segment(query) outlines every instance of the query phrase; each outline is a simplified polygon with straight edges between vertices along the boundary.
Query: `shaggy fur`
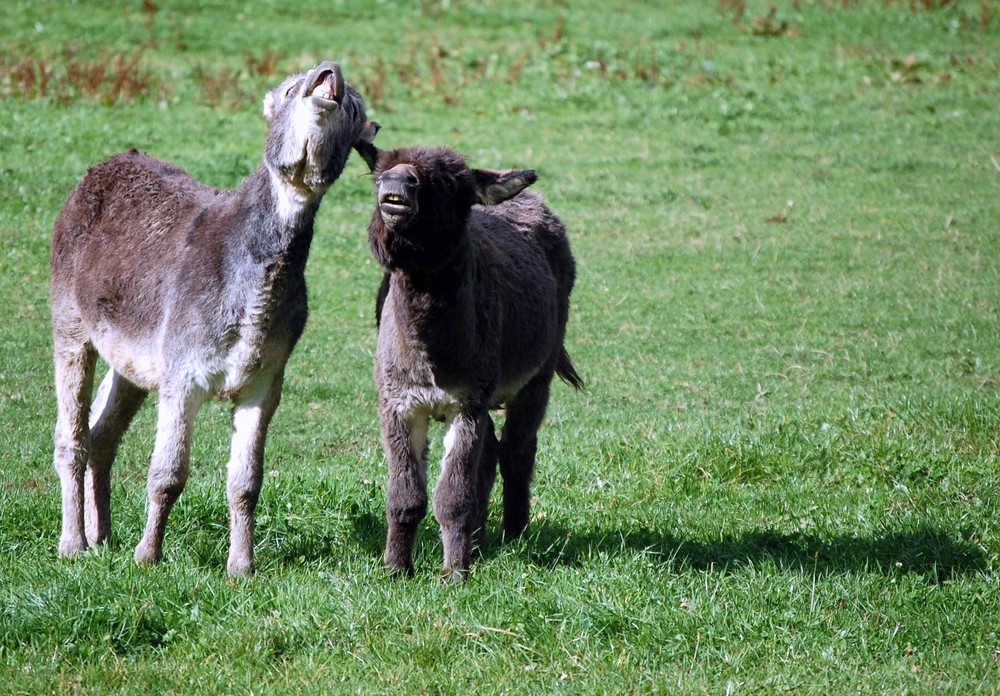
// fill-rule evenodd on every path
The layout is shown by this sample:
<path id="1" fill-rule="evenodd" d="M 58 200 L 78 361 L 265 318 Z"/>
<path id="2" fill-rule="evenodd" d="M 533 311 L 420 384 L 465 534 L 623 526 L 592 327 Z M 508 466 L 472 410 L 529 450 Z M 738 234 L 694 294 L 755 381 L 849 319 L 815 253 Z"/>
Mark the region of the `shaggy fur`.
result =
<path id="1" fill-rule="evenodd" d="M 264 114 L 270 124 L 263 163 L 236 190 L 220 190 L 200 184 L 178 168 L 133 150 L 93 166 L 70 194 L 54 225 L 51 256 L 51 299 L 58 406 L 54 462 L 62 486 L 62 531 L 58 551 L 68 557 L 111 538 L 110 472 L 119 441 L 149 391 L 159 390 L 156 440 L 148 477 L 148 524 L 134 555 L 138 562 L 160 561 L 167 515 L 186 483 L 192 426 L 202 402 L 215 395 L 234 403 L 232 445 L 227 484 L 231 529 L 228 571 L 235 574 L 253 573 L 254 512 L 260 491 L 266 430 L 279 402 L 285 364 L 306 323 L 307 305 L 304 270 L 313 232 L 313 220 L 324 193 L 340 174 L 355 142 L 373 136 L 376 126 L 366 122 L 362 97 L 343 80 L 339 66 L 326 61 L 311 71 L 289 77 L 265 97 Z M 111 366 L 91 408 L 92 385 L 98 353 Z"/>
<path id="2" fill-rule="evenodd" d="M 501 172 L 471 169 L 456 152 L 441 148 L 411 148 L 384 152 L 365 142 L 356 146 L 374 172 L 379 199 L 368 230 L 371 251 L 387 272 L 377 303 L 379 330 L 375 367 L 383 441 L 389 465 L 386 564 L 393 571 L 413 574 L 412 551 L 418 524 L 427 511 L 426 456 L 429 419 L 446 422 L 444 460 L 433 503 L 444 545 L 444 578 L 455 581 L 464 579 L 469 567 L 472 535 L 484 533 L 488 500 L 495 478 L 498 458 L 503 479 L 503 537 L 517 537 L 527 525 L 538 430 L 546 410 L 551 379 L 556 372 L 578 389 L 582 384 L 563 347 L 575 267 L 563 225 L 537 195 L 523 190 L 537 179 L 531 170 Z M 505 404 L 507 417 L 498 442 L 489 410 Z"/>

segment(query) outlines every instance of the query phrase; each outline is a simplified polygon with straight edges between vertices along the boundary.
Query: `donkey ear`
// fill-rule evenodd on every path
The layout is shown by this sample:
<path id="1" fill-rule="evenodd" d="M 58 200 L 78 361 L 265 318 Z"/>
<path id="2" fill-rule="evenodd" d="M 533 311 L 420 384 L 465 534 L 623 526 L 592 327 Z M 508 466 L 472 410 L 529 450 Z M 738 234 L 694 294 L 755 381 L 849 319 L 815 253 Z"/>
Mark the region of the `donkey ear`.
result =
<path id="1" fill-rule="evenodd" d="M 479 203 L 483 205 L 496 205 L 512 198 L 537 180 L 537 176 L 534 170 L 519 170 L 499 171 L 484 169 L 474 169 L 472 171 L 475 182 Z"/>
<path id="2" fill-rule="evenodd" d="M 263 102 L 263 115 L 268 122 L 270 123 L 274 115 L 275 98 L 274 94 L 274 90 L 270 90 L 265 95 Z"/>
<path id="3" fill-rule="evenodd" d="M 381 151 L 371 142 L 363 139 L 358 139 L 353 145 L 354 150 L 362 157 L 369 167 L 370 171 L 374 172 L 376 168 L 379 155 Z"/>
<path id="4" fill-rule="evenodd" d="M 369 143 L 373 142 L 375 137 L 381 128 L 381 125 L 375 121 L 367 120 L 359 137 L 359 139 Z"/>
<path id="5" fill-rule="evenodd" d="M 368 165 L 371 171 L 375 170 L 380 151 L 373 143 L 374 138 L 381 128 L 381 125 L 377 122 L 370 120 L 366 121 L 357 141 L 352 146 L 365 161 Z"/>

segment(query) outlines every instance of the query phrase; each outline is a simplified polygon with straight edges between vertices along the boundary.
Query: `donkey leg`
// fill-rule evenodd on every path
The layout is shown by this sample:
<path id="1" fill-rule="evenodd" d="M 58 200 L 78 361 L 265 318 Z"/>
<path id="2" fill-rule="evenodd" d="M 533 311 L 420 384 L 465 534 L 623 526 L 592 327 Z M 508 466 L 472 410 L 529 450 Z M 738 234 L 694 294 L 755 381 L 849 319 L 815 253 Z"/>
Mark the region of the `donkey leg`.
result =
<path id="1" fill-rule="evenodd" d="M 110 472 L 122 436 L 145 399 L 147 392 L 133 384 L 112 369 L 106 374 L 99 387 L 90 412 L 91 447 L 85 480 L 85 523 L 88 542 L 93 545 L 109 542 L 111 537 Z"/>
<path id="2" fill-rule="evenodd" d="M 481 492 L 479 484 L 480 475 L 479 468 L 488 417 L 485 413 L 475 414 L 463 412 L 451 419 L 448 423 L 445 438 L 445 453 L 440 477 L 435 490 L 434 503 L 435 516 L 439 523 L 444 550 L 444 564 L 441 577 L 446 581 L 459 582 L 465 578 L 470 564 L 471 535 L 477 522 Z"/>
<path id="3" fill-rule="evenodd" d="M 155 563 L 162 559 L 162 547 L 167 518 L 172 507 L 183 490 L 188 476 L 191 435 L 196 414 L 207 395 L 204 390 L 190 386 L 186 389 L 177 390 L 165 388 L 161 391 L 158 409 L 156 439 L 147 481 L 148 511 L 147 522 L 142 539 L 135 549 L 135 560 L 140 563 Z"/>
<path id="4" fill-rule="evenodd" d="M 389 472 L 387 490 L 387 537 L 384 561 L 389 572 L 412 576 L 414 571 L 412 559 L 412 553 L 419 523 L 426 514 L 427 504 L 426 481 L 426 460 L 428 421 L 426 416 L 411 416 L 404 418 L 397 410 L 383 403 L 380 408 L 383 441 L 387 455 Z"/>
<path id="5" fill-rule="evenodd" d="M 79 342 L 60 334 L 57 328 L 55 336 L 54 366 L 58 411 L 54 437 L 54 466 L 60 480 L 62 505 L 62 526 L 58 549 L 61 556 L 74 556 L 88 547 L 84 525 L 84 476 L 90 448 L 90 436 L 88 414 L 97 354 L 89 342 Z"/>
<path id="6" fill-rule="evenodd" d="M 482 548 L 486 543 L 489 498 L 496 479 L 498 455 L 498 442 L 493 421 L 487 412 L 483 432 L 483 442 L 479 468 L 477 506 L 475 521 L 473 525 L 474 535 L 473 544 Z"/>
<path id="7" fill-rule="evenodd" d="M 231 456 L 227 466 L 227 495 L 230 519 L 230 548 L 226 571 L 233 575 L 252 575 L 255 569 L 253 551 L 255 527 L 255 511 L 258 501 L 262 482 L 264 453 L 268 426 L 279 404 L 284 374 L 279 373 L 260 385 L 253 395 L 237 403 L 234 408 Z"/>
<path id="8" fill-rule="evenodd" d="M 549 397 L 549 390 L 553 373 L 551 368 L 536 375 L 507 405 L 507 414 L 499 446 L 500 473 L 503 479 L 503 539 L 513 539 L 520 535 L 528 524 L 530 505 L 530 485 L 533 474 L 537 447 L 537 432 L 543 420 Z"/>

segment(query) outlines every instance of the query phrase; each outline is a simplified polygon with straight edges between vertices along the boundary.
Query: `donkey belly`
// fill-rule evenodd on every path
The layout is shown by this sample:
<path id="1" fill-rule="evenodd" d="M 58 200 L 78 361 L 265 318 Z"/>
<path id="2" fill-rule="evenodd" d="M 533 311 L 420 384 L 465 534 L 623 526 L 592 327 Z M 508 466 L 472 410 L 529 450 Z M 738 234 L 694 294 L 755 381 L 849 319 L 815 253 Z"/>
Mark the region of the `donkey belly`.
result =
<path id="1" fill-rule="evenodd" d="M 554 284 L 545 283 L 535 294 L 531 301 L 509 304 L 505 309 L 505 322 L 501 335 L 502 354 L 498 384 L 492 396 L 492 404 L 503 404 L 511 399 L 554 359 L 560 347 L 563 329 L 558 323 Z"/>
<path id="2" fill-rule="evenodd" d="M 117 372 L 134 384 L 148 391 L 157 390 L 161 385 L 165 364 L 160 348 L 158 335 L 135 337 L 124 336 L 112 330 L 98 328 L 91 331 L 90 338 L 100 356 Z"/>
<path id="3" fill-rule="evenodd" d="M 237 326 L 221 335 L 199 334 L 184 331 L 168 323 L 144 335 L 133 336 L 101 323 L 89 327 L 90 338 L 101 357 L 116 371 L 131 382 L 148 391 L 157 391 L 167 383 L 178 386 L 188 384 L 204 390 L 210 395 L 228 399 L 237 399 L 244 394 L 255 391 L 260 384 L 267 383 L 284 368 L 301 328 L 296 321 L 294 326 L 285 326 L 283 331 L 269 331 L 258 325 Z"/>
<path id="4" fill-rule="evenodd" d="M 503 406 L 518 394 L 538 372 L 537 368 L 531 372 L 523 373 L 516 379 L 500 385 L 491 396 L 490 403 L 490 408 L 499 408 Z"/>

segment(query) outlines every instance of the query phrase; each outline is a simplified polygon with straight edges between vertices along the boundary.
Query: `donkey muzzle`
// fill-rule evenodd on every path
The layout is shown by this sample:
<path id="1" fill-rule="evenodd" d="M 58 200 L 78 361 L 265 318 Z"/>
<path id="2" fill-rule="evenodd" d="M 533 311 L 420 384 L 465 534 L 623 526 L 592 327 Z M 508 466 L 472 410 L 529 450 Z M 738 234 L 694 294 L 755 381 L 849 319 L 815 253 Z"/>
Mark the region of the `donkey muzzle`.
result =
<path id="1" fill-rule="evenodd" d="M 345 95 L 345 83 L 339 64 L 329 61 L 324 61 L 310 72 L 307 78 L 307 87 L 304 96 L 311 97 L 314 101 L 328 108 L 341 104 Z"/>
<path id="2" fill-rule="evenodd" d="M 378 204 L 383 216 L 394 217 L 408 216 L 417 212 L 417 198 L 416 194 L 419 181 L 416 168 L 408 164 L 399 164 L 379 176 L 378 181 Z"/>

